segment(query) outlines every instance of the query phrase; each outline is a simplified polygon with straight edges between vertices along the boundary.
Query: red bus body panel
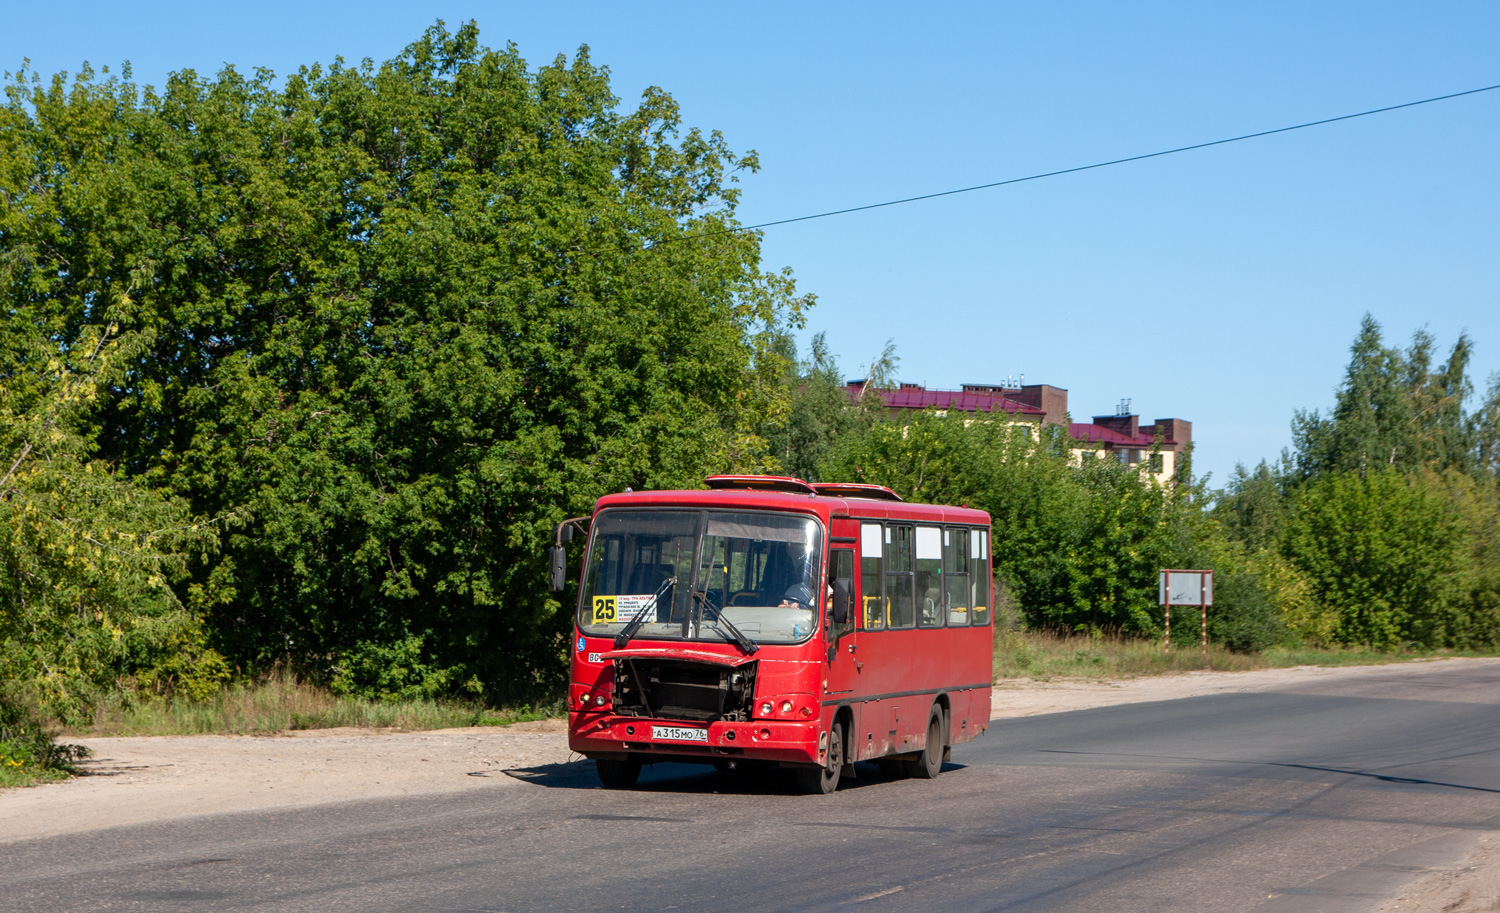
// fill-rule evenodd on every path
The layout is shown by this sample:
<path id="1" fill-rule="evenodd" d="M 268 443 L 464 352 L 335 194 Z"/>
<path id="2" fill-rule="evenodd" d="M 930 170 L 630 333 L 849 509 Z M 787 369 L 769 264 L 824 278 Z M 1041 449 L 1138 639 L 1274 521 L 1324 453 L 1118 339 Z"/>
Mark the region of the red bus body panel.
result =
<path id="1" fill-rule="evenodd" d="M 949 746 L 968 741 L 986 730 L 990 712 L 993 636 L 992 624 L 952 627 L 865 630 L 863 613 L 856 608 L 857 628 L 840 639 L 830 661 L 828 609 L 820 604 L 818 628 L 807 642 L 792 645 L 764 644 L 748 657 L 731 643 L 633 639 L 625 649 L 616 649 L 612 639 L 582 632 L 575 607 L 568 724 L 570 749 L 592 758 L 693 761 L 761 760 L 795 766 L 824 764 L 829 728 L 840 714 L 847 720 L 848 763 L 922 751 L 934 705 L 943 711 Z M 813 516 L 825 529 L 822 576 L 827 581 L 830 554 L 836 549 L 854 550 L 854 607 L 864 606 L 860 570 L 860 521 L 989 529 L 990 518 L 984 511 L 872 499 L 827 497 L 802 493 L 729 489 L 704 491 L 657 491 L 611 495 L 599 500 L 594 513 L 611 508 L 674 507 L 775 511 Z M 706 740 L 688 742 L 655 738 L 657 727 L 704 727 L 699 723 L 614 714 L 611 703 L 615 660 L 680 659 L 728 668 L 757 664 L 751 720 L 709 722 Z"/>

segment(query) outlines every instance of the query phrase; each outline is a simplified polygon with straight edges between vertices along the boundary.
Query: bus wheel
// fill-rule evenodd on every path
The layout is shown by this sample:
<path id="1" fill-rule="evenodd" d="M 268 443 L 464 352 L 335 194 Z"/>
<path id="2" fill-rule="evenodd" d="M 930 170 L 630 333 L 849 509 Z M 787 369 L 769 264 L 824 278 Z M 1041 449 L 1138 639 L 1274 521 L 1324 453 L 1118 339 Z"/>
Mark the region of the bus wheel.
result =
<path id="1" fill-rule="evenodd" d="M 809 794 L 831 794 L 837 789 L 844 760 L 844 748 L 842 726 L 839 722 L 830 727 L 828 754 L 825 768 L 801 768 L 797 770 L 798 783 L 801 790 Z"/>
<path id="2" fill-rule="evenodd" d="M 905 763 L 908 776 L 924 779 L 933 779 L 937 777 L 941 769 L 944 753 L 942 718 L 941 713 L 935 710 L 930 719 L 927 735 L 926 746 L 917 759 Z"/>
<path id="3" fill-rule="evenodd" d="M 637 782 L 642 766 L 640 761 L 635 759 L 621 760 L 598 759 L 596 763 L 597 773 L 602 784 L 606 787 L 612 789 L 626 789 L 632 787 Z"/>

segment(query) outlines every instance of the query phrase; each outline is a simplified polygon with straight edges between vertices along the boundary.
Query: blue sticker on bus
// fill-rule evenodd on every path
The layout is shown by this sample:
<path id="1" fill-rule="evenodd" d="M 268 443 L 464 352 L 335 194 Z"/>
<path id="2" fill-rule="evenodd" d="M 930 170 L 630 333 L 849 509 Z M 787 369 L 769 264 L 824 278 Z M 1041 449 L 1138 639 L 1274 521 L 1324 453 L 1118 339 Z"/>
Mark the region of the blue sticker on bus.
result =
<path id="1" fill-rule="evenodd" d="M 580 636 L 577 641 L 576 648 L 578 652 L 582 653 L 585 649 L 585 638 L 582 636 Z"/>

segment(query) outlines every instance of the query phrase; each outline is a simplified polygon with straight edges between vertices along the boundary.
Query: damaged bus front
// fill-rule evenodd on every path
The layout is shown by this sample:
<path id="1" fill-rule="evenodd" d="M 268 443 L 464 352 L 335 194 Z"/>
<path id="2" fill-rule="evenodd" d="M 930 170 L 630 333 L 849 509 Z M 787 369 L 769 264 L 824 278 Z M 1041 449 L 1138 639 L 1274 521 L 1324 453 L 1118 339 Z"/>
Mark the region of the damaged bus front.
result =
<path id="1" fill-rule="evenodd" d="M 614 788 L 634 784 L 643 763 L 667 760 L 733 765 L 751 759 L 818 771 L 825 765 L 828 747 L 821 720 L 821 656 L 816 643 L 827 584 L 824 547 L 827 520 L 817 513 L 774 509 L 793 499 L 738 492 L 656 492 L 603 498 L 591 522 L 576 621 L 569 702 L 569 738 L 572 749 L 596 761 L 601 781 Z M 553 561 L 555 589 L 565 581 L 560 537 Z M 848 615 L 849 593 L 840 591 L 841 614 Z"/>

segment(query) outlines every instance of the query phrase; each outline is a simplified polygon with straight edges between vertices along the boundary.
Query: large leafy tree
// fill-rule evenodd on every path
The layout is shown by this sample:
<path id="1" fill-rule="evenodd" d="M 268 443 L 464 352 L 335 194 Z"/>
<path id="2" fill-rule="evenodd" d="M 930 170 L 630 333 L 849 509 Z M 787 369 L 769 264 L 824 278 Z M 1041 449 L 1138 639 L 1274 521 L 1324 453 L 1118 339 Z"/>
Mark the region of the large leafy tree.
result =
<path id="1" fill-rule="evenodd" d="M 1464 530 L 1447 500 L 1420 482 L 1390 469 L 1366 473 L 1340 473 L 1320 478 L 1301 491 L 1281 533 L 1283 553 L 1307 574 L 1318 602 L 1339 614 L 1338 640 L 1384 648 L 1407 644 L 1428 647 L 1446 645 L 1453 637 L 1455 598 L 1466 558 Z"/>
<path id="2" fill-rule="evenodd" d="M 1465 334 L 1460 336 L 1445 361 L 1434 363 L 1435 340 L 1427 331 L 1417 330 L 1407 351 L 1384 345 L 1380 325 L 1367 313 L 1351 349 L 1351 358 L 1330 415 L 1298 410 L 1293 422 L 1295 480 L 1305 480 L 1329 473 L 1429 469 L 1471 469 L 1477 460 L 1475 428 L 1463 405 L 1474 391 L 1466 373 L 1473 346 Z"/>
<path id="3" fill-rule="evenodd" d="M 96 698 L 127 680 L 141 686 L 201 693 L 213 689 L 228 672 L 222 658 L 205 644 L 200 616 L 178 598 L 169 584 L 182 578 L 192 552 L 212 545 L 216 525 L 193 520 L 182 501 L 124 477 L 94 455 L 90 441 L 78 432 L 98 402 L 100 390 L 140 340 L 118 338 L 111 327 L 87 327 L 65 352 L 52 351 L 21 324 L 7 320 L 0 331 L 0 483 L 0 706 L 14 690 L 28 692 L 59 719 L 80 718 Z"/>
<path id="4" fill-rule="evenodd" d="M 1247 472 L 1243 465 L 1237 464 L 1225 488 L 1218 493 L 1212 512 L 1231 537 L 1252 549 L 1265 548 L 1274 543 L 1287 509 L 1284 481 L 1287 474 L 1274 471 L 1267 462 L 1261 461 L 1253 471 Z"/>
<path id="5" fill-rule="evenodd" d="M 765 447 L 754 431 L 785 395 L 773 337 L 805 307 L 786 275 L 762 273 L 757 235 L 734 231 L 735 171 L 756 166 L 717 135 L 683 129 L 676 103 L 657 88 L 623 110 L 586 50 L 533 70 L 514 49 L 485 49 L 472 23 L 450 33 L 439 24 L 386 65 L 307 67 L 278 84 L 270 73 L 174 74 L 159 93 L 118 79 L 14 78 L 0 128 L 2 307 L 58 344 L 112 303 L 120 323 L 149 341 L 116 384 L 92 429 L 102 457 L 132 476 L 184 496 L 201 515 L 237 512 L 247 520 L 190 584 L 229 655 L 253 668 L 284 659 L 357 689 L 410 694 L 465 688 L 504 697 L 554 675 L 565 613 L 544 591 L 543 556 L 552 525 L 620 487 L 695 486 L 705 471 L 755 468 Z M 371 679 L 399 658 L 405 677 Z"/>
<path id="6" fill-rule="evenodd" d="M 894 372 L 897 359 L 893 342 L 888 342 L 882 354 L 872 364 L 861 395 L 851 397 L 837 362 L 827 344 L 825 334 L 819 332 L 811 339 L 807 356 L 799 360 L 793 338 L 787 333 L 778 341 L 788 370 L 784 381 L 788 391 L 786 411 L 770 417 L 762 433 L 781 472 L 804 479 L 839 481 L 825 474 L 832 468 L 828 463 L 842 441 L 852 434 L 860 434 L 885 417 L 884 399 L 873 391 L 894 386 Z"/>

